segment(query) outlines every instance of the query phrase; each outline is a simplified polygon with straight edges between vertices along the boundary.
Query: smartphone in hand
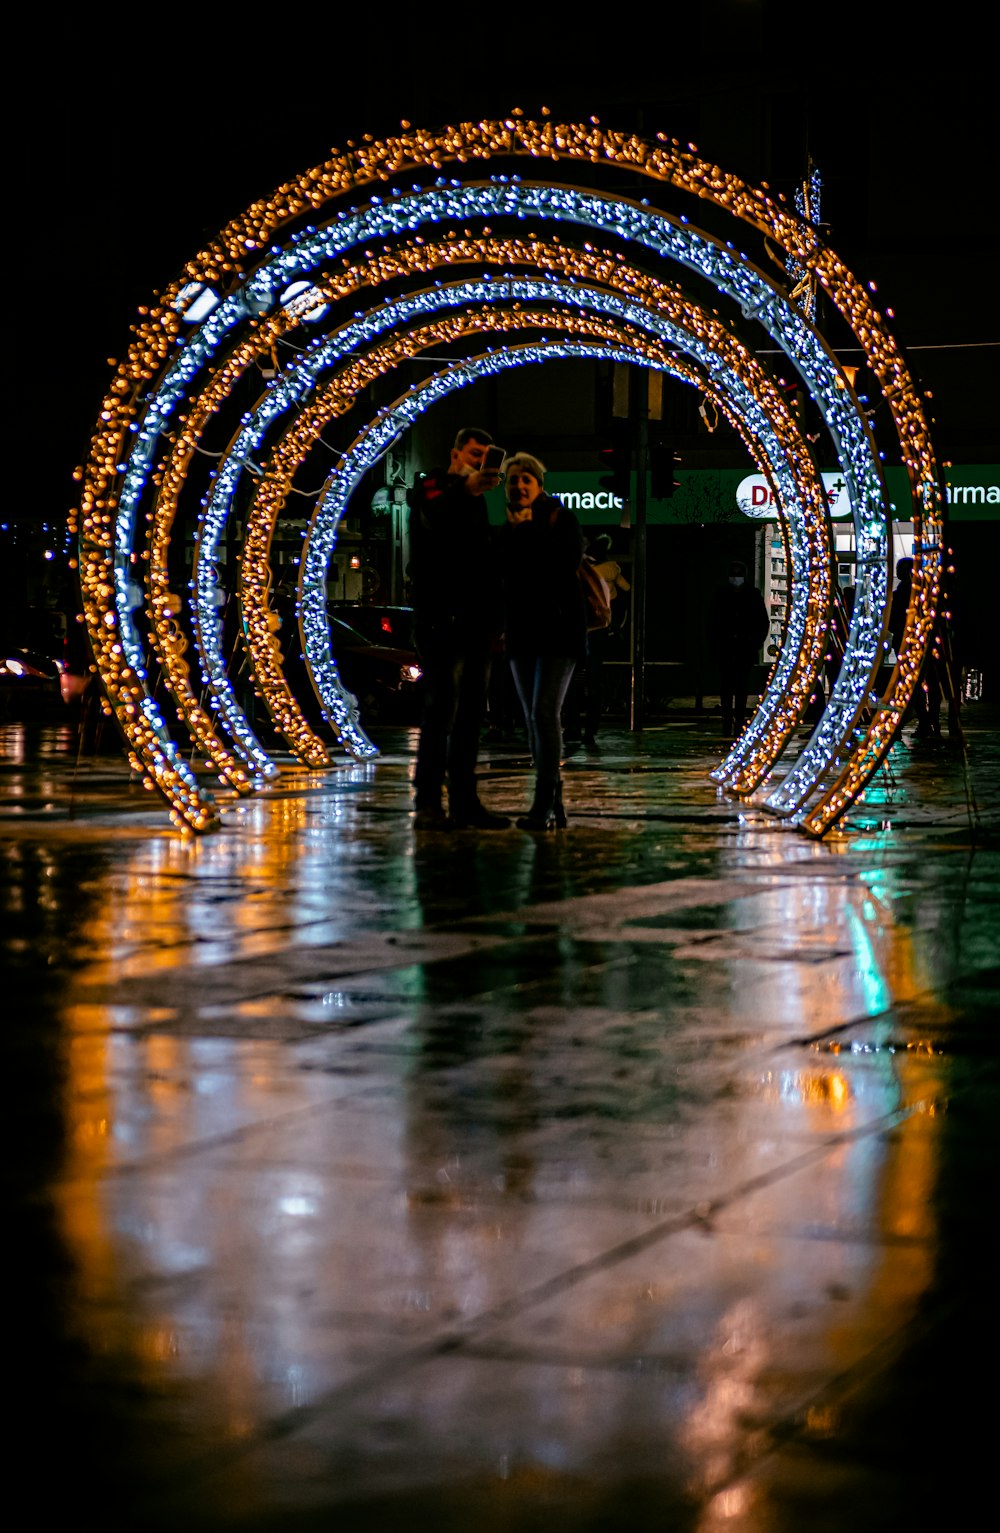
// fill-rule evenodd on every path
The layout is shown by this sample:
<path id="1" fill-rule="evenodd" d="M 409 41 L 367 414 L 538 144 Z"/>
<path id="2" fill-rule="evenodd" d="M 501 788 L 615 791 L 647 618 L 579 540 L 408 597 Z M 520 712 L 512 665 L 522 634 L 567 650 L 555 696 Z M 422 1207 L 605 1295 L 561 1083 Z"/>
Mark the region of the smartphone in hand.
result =
<path id="1" fill-rule="evenodd" d="M 491 444 L 487 449 L 479 471 L 488 474 L 499 474 L 506 456 L 505 449 Z"/>

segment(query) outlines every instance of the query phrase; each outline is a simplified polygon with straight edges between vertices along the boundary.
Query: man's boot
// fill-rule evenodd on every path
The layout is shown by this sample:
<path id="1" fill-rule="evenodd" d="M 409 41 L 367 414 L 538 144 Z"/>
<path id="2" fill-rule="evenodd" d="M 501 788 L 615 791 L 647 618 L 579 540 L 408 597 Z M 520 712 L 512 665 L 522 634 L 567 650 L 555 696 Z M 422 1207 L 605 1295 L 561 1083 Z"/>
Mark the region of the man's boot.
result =
<path id="1" fill-rule="evenodd" d="M 417 797 L 415 805 L 414 830 L 423 831 L 446 831 L 453 828 L 453 821 L 444 808 L 440 796 L 432 797 L 426 794 Z"/>
<path id="2" fill-rule="evenodd" d="M 509 828 L 511 823 L 509 817 L 494 813 L 477 799 L 467 806 L 452 807 L 452 819 L 456 829 L 503 830 Z"/>

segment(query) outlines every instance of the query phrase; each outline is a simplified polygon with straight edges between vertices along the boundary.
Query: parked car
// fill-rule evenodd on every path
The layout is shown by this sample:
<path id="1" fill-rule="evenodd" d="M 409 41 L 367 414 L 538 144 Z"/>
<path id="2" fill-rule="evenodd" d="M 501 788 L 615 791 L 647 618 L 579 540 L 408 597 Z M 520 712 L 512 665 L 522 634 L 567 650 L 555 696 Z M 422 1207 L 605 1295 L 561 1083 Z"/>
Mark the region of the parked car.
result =
<path id="1" fill-rule="evenodd" d="M 66 618 L 60 610 L 36 605 L 12 605 L 0 609 L 0 718 L 15 719 L 58 711 L 61 698 L 61 678 L 67 671 Z"/>
<path id="2" fill-rule="evenodd" d="M 422 670 L 418 658 L 409 641 L 396 643 L 378 643 L 345 619 L 346 604 L 329 602 L 327 608 L 331 651 L 343 685 L 358 698 L 362 726 L 378 723 L 418 724 L 422 713 L 424 688 Z M 283 589 L 272 597 L 272 608 L 280 620 L 277 632 L 286 673 L 297 691 L 300 684 L 294 678 L 301 677 L 307 714 L 312 709 L 311 691 L 306 678 L 293 592 Z M 258 719 L 254 724 L 266 730 L 267 725 Z M 373 632 L 380 632 L 377 626 L 369 624 Z"/>
<path id="3" fill-rule="evenodd" d="M 328 606 L 329 614 L 348 624 L 375 644 L 411 650 L 413 646 L 413 607 L 398 605 L 373 605 L 351 602 L 331 602 Z"/>
<path id="4" fill-rule="evenodd" d="M 415 724 L 419 722 L 423 699 L 422 670 L 414 650 L 409 645 L 376 643 L 356 628 L 331 613 L 329 617 L 331 648 L 342 682 L 359 699 L 362 724 L 384 722 Z"/>
<path id="5" fill-rule="evenodd" d="M 36 651 L 9 646 L 0 648 L 0 719 L 21 719 L 50 713 L 61 704 L 61 685 L 64 663 Z"/>

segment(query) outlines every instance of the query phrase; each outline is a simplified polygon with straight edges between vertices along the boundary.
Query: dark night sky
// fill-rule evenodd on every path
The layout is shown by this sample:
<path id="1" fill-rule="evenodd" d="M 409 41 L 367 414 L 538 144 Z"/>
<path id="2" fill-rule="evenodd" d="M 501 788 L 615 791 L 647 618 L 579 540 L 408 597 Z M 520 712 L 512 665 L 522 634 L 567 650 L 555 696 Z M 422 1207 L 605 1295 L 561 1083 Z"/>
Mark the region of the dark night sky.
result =
<path id="1" fill-rule="evenodd" d="M 393 131 L 402 118 L 431 124 L 548 104 L 558 115 L 599 116 L 605 125 L 694 139 L 702 155 L 745 177 L 791 193 L 810 152 L 824 174 L 824 215 L 831 243 L 861 278 L 875 277 L 918 376 L 935 388 L 941 455 L 980 462 L 998 460 L 996 351 L 955 349 L 1000 338 L 991 298 L 999 261 L 995 230 L 996 105 L 980 38 L 965 26 L 966 7 L 950 7 L 954 31 L 905 48 L 891 30 L 850 38 L 844 30 L 806 35 L 794 9 L 756 0 L 705 0 L 677 14 L 665 7 L 647 27 L 612 36 L 593 28 L 571 45 L 552 22 L 513 31 L 500 23 L 433 36 L 422 16 L 390 24 L 373 11 L 370 30 L 296 12 L 283 30 L 272 21 L 211 28 L 165 13 L 158 37 L 111 29 L 105 51 L 83 22 L 68 21 L 53 55 L 51 39 L 36 35 L 23 58 L 26 92 L 7 101 L 8 186 L 20 245 L 8 278 L 7 311 L 14 317 L 13 355 L 7 354 L 8 499 L 17 511 L 61 519 L 75 497 L 70 470 L 83 458 L 109 370 L 106 358 L 121 355 L 137 305 L 176 276 L 187 255 L 256 196 L 319 160 L 349 137 Z"/>

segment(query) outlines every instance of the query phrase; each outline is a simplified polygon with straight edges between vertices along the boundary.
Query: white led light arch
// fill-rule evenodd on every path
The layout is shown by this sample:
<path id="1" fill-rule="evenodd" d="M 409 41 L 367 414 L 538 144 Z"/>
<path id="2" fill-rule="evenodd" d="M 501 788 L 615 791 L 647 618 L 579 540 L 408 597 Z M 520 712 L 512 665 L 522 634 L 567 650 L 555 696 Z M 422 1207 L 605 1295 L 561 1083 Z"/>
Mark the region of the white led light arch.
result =
<path id="1" fill-rule="evenodd" d="M 110 385 L 85 471 L 78 523 L 84 613 L 107 700 L 148 783 L 164 792 L 177 823 L 199 830 L 217 823 L 214 807 L 175 747 L 145 685 L 145 652 L 130 607 L 136 525 L 158 467 L 155 456 L 178 427 L 182 401 L 240 325 L 264 330 L 268 310 L 313 270 L 302 258 L 320 226 L 295 231 L 285 249 L 270 244 L 281 226 L 310 214 L 343 234 L 359 215 L 336 204 L 377 181 L 387 185 L 390 209 L 404 195 L 393 182 L 401 175 L 500 158 L 566 159 L 591 166 L 596 180 L 617 166 L 710 201 L 790 255 L 813 276 L 856 334 L 889 408 L 912 484 L 911 517 L 917 527 L 914 590 L 899 660 L 890 688 L 862 737 L 852 742 L 834 782 L 824 786 L 836 756 L 827 740 L 816 745 L 823 769 L 808 763 L 769 806 L 820 835 L 856 797 L 886 752 L 914 686 L 933 621 L 940 563 L 940 491 L 922 407 L 884 320 L 861 285 L 808 226 L 763 190 L 750 189 L 673 141 L 609 133 L 598 125 L 524 121 L 516 115 L 506 120 L 409 133 L 334 156 L 238 218 L 188 264 L 183 278 L 136 328 L 136 340 Z M 453 182 L 434 191 L 457 195 L 469 216 L 492 217 L 516 207 L 517 217 L 587 223 L 676 261 L 679 225 L 665 214 L 562 187 L 528 187 L 502 178 L 483 185 Z M 717 246 L 715 285 L 786 334 L 786 352 L 816 395 L 822 393 L 823 363 L 806 326 L 798 325 L 782 294 L 760 278 L 746 258 Z M 888 510 L 875 463 L 870 477 L 862 443 L 841 470 L 856 469 L 856 517 L 868 515 L 873 539 Z M 187 333 L 178 300 L 183 287 L 194 303 L 211 288 L 221 299 L 196 330 Z M 753 792 L 754 762 L 726 760 L 719 775 L 734 792 Z M 834 711 L 842 737 L 848 713 L 853 724 L 872 699 L 850 692 Z M 875 575 L 871 600 L 861 612 L 870 627 L 885 614 Z M 291 298 L 304 316 L 320 313 L 311 285 Z M 860 679 L 868 659 L 853 641 L 844 660 Z M 851 414 L 838 421 L 838 399 L 823 401 L 834 438 Z M 713 243 L 698 233 L 699 255 Z M 264 773 L 250 773 L 252 788 Z"/>
<path id="2" fill-rule="evenodd" d="M 293 265 L 275 273 L 268 269 L 257 275 L 250 307 L 260 312 L 273 292 L 295 271 L 302 271 L 307 261 L 315 259 L 317 250 L 325 256 L 362 236 L 385 231 L 387 227 L 410 226 L 429 204 L 436 216 L 464 210 L 455 200 L 455 189 L 446 187 L 443 191 L 401 200 L 387 207 L 378 202 L 373 209 L 351 209 L 333 231 L 311 232 L 308 240 L 293 251 Z M 612 226 L 619 232 L 637 221 L 641 229 L 648 227 L 648 214 L 635 204 L 609 204 L 591 196 L 580 199 L 566 188 L 542 189 L 540 203 L 538 190 L 502 181 L 477 190 L 489 196 L 489 212 L 521 211 L 524 197 L 528 195 L 535 211 L 550 215 L 549 193 L 558 193 L 553 204 L 557 216 L 567 216 L 567 209 L 580 210 L 587 223 L 601 227 Z M 728 271 L 732 264 L 729 252 L 679 227 L 673 231 L 682 253 L 688 245 L 699 253 L 699 260 L 691 263 L 704 268 L 711 259 L 722 262 Z M 773 307 L 777 296 L 758 274 L 746 276 L 737 293 L 742 303 L 752 302 L 759 311 Z M 774 748 L 757 762 L 757 781 L 773 760 Z M 801 330 L 800 316 L 792 309 L 788 318 L 794 332 Z M 737 755 L 750 749 L 751 741 L 746 737 L 733 749 Z M 804 705 L 805 695 L 795 698 L 797 712 Z M 839 397 L 832 393 L 834 412 L 841 405 Z M 789 714 L 785 738 L 796 718 Z M 743 789 L 755 785 L 744 780 L 736 785 Z M 813 585 L 813 606 L 821 606 Z M 843 674 L 846 683 L 850 670 L 849 663 Z M 813 568 L 822 569 L 817 559 Z M 811 680 L 804 693 L 811 692 Z M 867 610 L 862 602 L 858 611 Z"/>
<path id="3" fill-rule="evenodd" d="M 261 406 L 246 417 L 219 469 L 198 549 L 205 566 L 213 569 L 220 532 L 239 472 L 260 445 L 262 426 L 288 410 L 289 402 L 313 386 L 323 369 L 357 347 L 359 325 L 353 324 L 308 352 L 265 396 Z M 586 302 L 630 317 L 664 333 L 664 316 L 637 311 L 635 303 L 610 292 L 594 295 L 590 290 L 525 282 L 508 274 L 494 280 L 458 286 L 457 297 L 450 297 L 447 285 L 437 284 L 433 292 L 411 295 L 406 304 L 390 303 L 363 319 L 364 339 L 383 332 L 390 324 L 446 302 L 473 301 L 480 298 L 514 297 L 524 299 L 558 295 L 578 305 Z M 256 627 L 264 639 L 258 651 L 263 668 L 271 670 L 272 681 L 269 689 L 266 679 L 260 683 L 275 720 L 287 731 L 287 717 L 295 702 L 287 695 L 276 710 L 271 704 L 269 693 L 275 696 L 274 673 L 269 647 L 270 633 L 264 625 L 269 614 L 245 608 L 249 626 Z M 715 331 L 714 344 L 702 344 L 701 353 L 708 365 L 722 368 L 721 354 L 733 350 L 737 343 L 714 320 L 701 318 L 701 331 Z M 323 746 L 306 730 L 304 742 L 306 760 L 313 764 L 323 763 Z M 212 676 L 224 674 L 222 656 L 218 651 L 203 662 L 203 674 L 210 685 Z M 666 334 L 689 348 L 697 350 L 698 328 L 693 336 L 666 324 Z M 659 304 L 668 303 L 690 314 L 691 305 L 658 284 Z M 328 718 L 339 731 L 344 720 L 345 699 L 334 702 L 328 695 L 328 708 L 339 708 L 339 717 L 328 711 Z M 800 689 L 800 706 L 811 689 L 819 663 L 818 651 L 813 658 L 813 672 Z M 235 698 L 222 696 L 216 702 L 225 718 L 236 710 Z M 650 278 L 618 268 L 616 274 L 620 285 L 627 274 L 636 282 L 650 286 Z M 207 598 L 203 596 L 210 626 L 213 615 L 211 600 L 215 586 L 209 581 Z M 259 593 L 266 584 L 266 575 L 259 572 L 256 584 Z M 357 739 L 348 728 L 348 748 L 357 749 Z M 758 729 L 768 712 L 762 707 L 754 722 Z M 577 263 L 592 264 L 592 257 L 576 254 Z M 300 729 L 300 741 L 289 740 L 301 754 L 303 746 Z M 804 460 L 807 476 L 812 470 L 806 453 Z M 551 261 L 554 255 L 550 247 L 546 257 Z M 816 560 L 818 568 L 825 568 L 825 563 Z M 247 528 L 255 526 L 253 515 Z M 362 745 L 367 746 L 367 739 L 361 735 Z M 794 505 L 794 500 L 786 495 L 787 502 Z M 269 533 L 262 538 L 265 548 Z M 199 586 L 196 572 L 195 589 Z M 316 750 L 321 753 L 317 763 Z"/>
<path id="4" fill-rule="evenodd" d="M 766 406 L 762 405 L 732 369 L 734 360 L 753 370 L 756 365 L 730 336 L 719 336 L 717 352 L 695 346 L 693 336 L 662 316 L 632 308 L 625 311 L 629 320 L 654 332 L 662 345 L 656 350 L 625 334 L 621 339 L 633 358 L 695 382 L 713 398 L 735 402 L 729 413 L 746 432 L 749 450 L 775 485 L 780 504 L 794 506 L 797 482 L 792 465 L 797 453 L 800 477 L 810 478 L 815 520 L 824 516 L 823 492 L 797 427 L 778 390 L 764 387 Z M 282 505 L 281 495 L 311 442 L 342 402 L 346 387 L 339 376 L 296 422 L 292 447 L 276 449 L 275 458 L 284 453 L 284 462 L 263 476 L 247 525 L 253 527 L 263 495 L 271 525 Z M 499 322 L 507 329 L 519 326 L 542 328 L 548 332 L 570 327 L 571 333 L 586 334 L 590 320 L 548 310 L 541 312 L 524 307 L 523 300 L 561 295 L 565 290 L 509 278 L 494 286 L 494 296 L 521 301 L 513 313 L 503 310 L 500 322 L 484 310 L 445 323 L 450 338 Z M 312 564 L 309 549 L 317 524 L 315 517 L 304 547 L 302 569 L 311 571 L 304 583 L 309 592 L 310 619 L 303 633 L 303 650 L 312 667 L 330 673 L 331 662 L 325 648 L 325 582 L 335 528 L 324 533 L 325 558 Z M 506 363 L 481 360 L 459 372 L 466 378 L 543 356 L 539 348 L 506 347 Z M 811 668 L 799 684 L 802 707 L 813 686 L 826 640 L 819 631 L 814 638 Z M 421 344 L 433 344 L 442 339 L 440 324 L 418 334 L 405 332 L 405 355 L 410 357 Z M 705 365 L 695 376 L 674 355 L 661 349 L 664 341 L 694 352 Z M 576 288 L 569 294 L 578 307 L 608 308 L 604 294 Z M 808 540 L 795 537 L 795 564 L 802 591 L 809 588 L 809 568 L 798 557 L 808 552 Z M 435 290 L 435 297 L 442 305 L 470 296 L 460 284 Z M 762 731 L 770 717 L 766 697 L 755 717 L 754 726 Z M 420 410 L 398 413 L 395 431 L 403 430 Z M 802 651 L 791 645 L 781 659 L 791 665 L 798 663 Z M 335 705 L 325 684 L 316 688 L 326 709 Z M 716 322 L 709 316 L 700 315 L 701 327 L 709 334 Z M 825 544 L 818 557 L 825 572 L 830 562 Z M 562 354 L 558 345 L 545 350 L 544 355 Z M 620 303 L 612 308 L 613 317 L 621 321 Z M 278 480 L 277 495 L 271 494 L 271 478 Z M 368 359 L 375 368 L 379 354 L 375 350 Z M 804 609 L 793 614 L 804 627 Z M 262 657 L 266 668 L 269 656 L 265 647 Z M 617 336 L 605 326 L 605 338 Z M 357 384 L 347 389 L 349 397 Z"/>
<path id="5" fill-rule="evenodd" d="M 354 488 L 393 437 L 410 425 L 423 409 L 450 390 L 476 378 L 492 375 L 507 367 L 546 360 L 554 356 L 601 357 L 659 367 L 680 377 L 688 377 L 682 368 L 633 336 L 609 337 L 604 344 L 550 340 L 541 345 L 506 345 L 502 350 L 456 363 L 398 401 L 383 421 L 383 416 L 350 449 L 319 502 L 304 545 L 300 589 L 303 646 L 321 699 L 325 699 L 330 660 L 325 609 L 326 572 L 333 550 L 336 527 Z M 741 420 L 747 442 L 757 447 L 761 465 L 787 494 L 788 471 L 782 460 L 771 469 L 764 449 Z M 713 398 L 716 394 L 715 383 L 701 378 L 698 385 Z M 520 314 L 512 316 L 519 324 L 532 323 L 531 317 Z M 587 327 L 582 325 L 572 333 L 579 337 L 587 335 Z"/>
<path id="6" fill-rule="evenodd" d="M 551 356 L 607 359 L 664 367 L 663 359 L 651 355 L 650 348 L 625 339 L 602 344 L 568 341 L 508 347 L 456 363 L 398 400 L 360 435 L 329 480 L 306 537 L 300 582 L 301 621 L 304 643 L 318 695 L 324 700 L 329 682 L 330 657 L 324 600 L 325 574 L 333 550 L 336 528 L 354 489 L 388 444 L 426 408 L 449 392 L 476 378 L 493 375 L 507 367 L 548 360 Z M 714 386 L 705 380 L 698 384 L 712 397 Z M 775 481 L 780 504 L 779 482 L 783 476 L 779 468 Z M 744 437 L 749 447 L 754 441 L 749 430 Z M 761 452 L 762 466 L 766 466 L 766 456 Z M 674 367 L 675 376 L 684 376 Z"/>

